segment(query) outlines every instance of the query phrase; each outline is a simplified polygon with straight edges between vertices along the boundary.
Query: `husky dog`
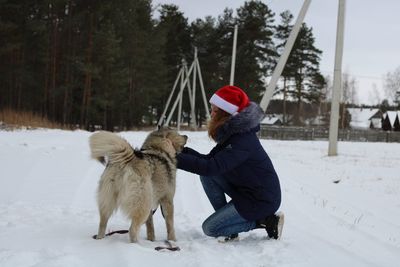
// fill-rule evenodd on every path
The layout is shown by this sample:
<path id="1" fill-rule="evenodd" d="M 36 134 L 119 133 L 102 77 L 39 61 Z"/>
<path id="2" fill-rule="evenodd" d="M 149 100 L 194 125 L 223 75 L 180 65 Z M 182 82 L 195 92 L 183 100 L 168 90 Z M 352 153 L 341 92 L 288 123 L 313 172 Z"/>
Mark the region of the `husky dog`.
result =
<path id="1" fill-rule="evenodd" d="M 96 159 L 106 166 L 98 185 L 97 199 L 100 218 L 98 233 L 96 239 L 104 238 L 108 220 L 113 212 L 119 208 L 132 220 L 129 230 L 130 242 L 137 242 L 139 229 L 146 222 L 148 240 L 154 241 L 155 237 L 152 214 L 160 204 L 166 223 L 168 240 L 176 240 L 174 228 L 173 215 L 174 211 L 173 200 L 176 184 L 176 153 L 181 151 L 186 143 L 187 136 L 178 134 L 175 130 L 164 128 L 149 133 L 140 150 L 134 150 L 127 141 L 114 133 L 102 131 L 93 134 L 89 140 L 92 158 Z"/>

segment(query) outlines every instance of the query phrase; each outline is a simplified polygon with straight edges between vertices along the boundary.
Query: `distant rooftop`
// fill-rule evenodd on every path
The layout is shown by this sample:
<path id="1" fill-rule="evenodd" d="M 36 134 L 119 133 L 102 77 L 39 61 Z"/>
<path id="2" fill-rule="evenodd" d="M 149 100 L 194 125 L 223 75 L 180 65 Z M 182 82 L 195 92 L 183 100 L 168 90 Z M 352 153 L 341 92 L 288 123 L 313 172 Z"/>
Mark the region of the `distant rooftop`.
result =
<path id="1" fill-rule="evenodd" d="M 375 108 L 350 108 L 346 109 L 348 110 L 351 116 L 350 127 L 353 128 L 357 128 L 362 129 L 369 128 L 371 123 L 370 119 L 379 112 L 380 112 L 379 109 Z"/>

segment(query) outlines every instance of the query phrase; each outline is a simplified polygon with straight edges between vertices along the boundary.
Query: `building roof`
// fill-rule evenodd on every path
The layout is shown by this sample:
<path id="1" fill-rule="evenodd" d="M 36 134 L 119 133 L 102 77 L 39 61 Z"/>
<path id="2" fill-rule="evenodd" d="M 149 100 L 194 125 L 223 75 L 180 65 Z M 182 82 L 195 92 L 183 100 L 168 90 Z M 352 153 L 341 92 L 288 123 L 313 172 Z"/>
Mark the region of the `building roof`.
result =
<path id="1" fill-rule="evenodd" d="M 376 108 L 349 108 L 347 109 L 351 116 L 350 127 L 353 128 L 360 128 L 358 129 L 365 128 L 363 129 L 371 127 L 370 126 L 370 119 L 380 112 L 380 110 Z"/>
<path id="2" fill-rule="evenodd" d="M 269 125 L 280 124 L 282 123 L 281 119 L 278 116 L 274 115 L 267 115 L 261 122 L 261 124 L 265 124 Z"/>
<path id="3" fill-rule="evenodd" d="M 384 118 L 388 117 L 390 123 L 393 128 L 397 115 L 399 118 L 400 121 L 400 111 L 388 111 L 384 114 Z"/>

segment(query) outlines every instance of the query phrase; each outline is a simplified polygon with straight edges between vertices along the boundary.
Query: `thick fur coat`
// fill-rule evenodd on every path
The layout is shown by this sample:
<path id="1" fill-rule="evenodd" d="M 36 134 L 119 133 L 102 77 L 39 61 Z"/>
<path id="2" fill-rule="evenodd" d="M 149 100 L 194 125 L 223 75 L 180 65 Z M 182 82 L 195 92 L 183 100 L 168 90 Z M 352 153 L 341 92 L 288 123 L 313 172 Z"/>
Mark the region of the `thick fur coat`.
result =
<path id="1" fill-rule="evenodd" d="M 166 223 L 168 240 L 176 240 L 175 236 L 173 215 L 174 211 L 173 202 L 176 183 L 176 153 L 181 151 L 187 140 L 187 136 L 179 135 L 176 131 L 169 129 L 160 129 L 149 134 L 142 146 L 141 150 L 134 150 L 126 140 L 111 132 L 101 131 L 92 135 L 89 140 L 92 158 L 96 159 L 106 166 L 98 185 L 97 199 L 100 218 L 97 239 L 102 239 L 105 235 L 108 219 L 119 207 L 127 217 L 131 219 L 131 225 L 129 229 L 130 242 L 137 242 L 139 229 L 146 221 L 147 231 L 147 237 L 150 241 L 155 239 L 152 211 L 161 206 Z"/>

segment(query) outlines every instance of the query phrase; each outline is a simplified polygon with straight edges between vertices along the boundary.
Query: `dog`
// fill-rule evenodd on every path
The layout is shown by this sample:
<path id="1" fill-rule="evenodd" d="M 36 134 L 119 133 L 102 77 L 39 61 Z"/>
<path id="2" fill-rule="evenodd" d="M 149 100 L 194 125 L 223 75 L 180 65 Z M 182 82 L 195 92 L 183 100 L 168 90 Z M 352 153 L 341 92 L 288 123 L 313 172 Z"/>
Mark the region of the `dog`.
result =
<path id="1" fill-rule="evenodd" d="M 97 198 L 100 220 L 96 239 L 104 238 L 108 221 L 113 212 L 120 208 L 131 220 L 129 231 L 130 242 L 138 242 L 138 233 L 142 224 L 146 223 L 148 240 L 155 241 L 153 215 L 159 204 L 166 223 L 168 240 L 176 240 L 174 226 L 174 208 L 173 201 L 176 185 L 176 154 L 182 150 L 187 141 L 187 136 L 178 134 L 175 130 L 168 128 L 161 128 L 150 133 L 145 140 L 140 150 L 134 149 L 127 141 L 116 134 L 105 131 L 100 131 L 90 136 L 89 143 L 92 157 L 106 166 L 98 185 Z"/>

